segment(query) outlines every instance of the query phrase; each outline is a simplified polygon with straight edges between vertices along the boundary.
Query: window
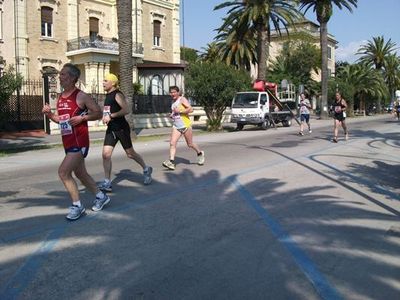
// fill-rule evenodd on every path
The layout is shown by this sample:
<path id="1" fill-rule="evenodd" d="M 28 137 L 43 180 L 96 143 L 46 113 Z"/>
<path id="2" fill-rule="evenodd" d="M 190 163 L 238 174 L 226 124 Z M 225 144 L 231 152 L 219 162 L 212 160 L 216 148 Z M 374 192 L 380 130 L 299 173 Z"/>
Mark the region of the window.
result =
<path id="1" fill-rule="evenodd" d="M 332 48 L 328 46 L 327 49 L 328 59 L 332 59 Z"/>
<path id="2" fill-rule="evenodd" d="M 99 32 L 99 19 L 92 17 L 90 17 L 89 20 L 89 32 L 90 40 L 92 41 L 96 40 L 97 37 Z"/>
<path id="3" fill-rule="evenodd" d="M 161 22 L 156 20 L 154 20 L 153 23 L 153 45 L 159 47 L 161 46 Z"/>
<path id="4" fill-rule="evenodd" d="M 41 36 L 46 37 L 53 37 L 53 9 L 49 7 L 44 6 L 42 7 L 41 8 Z"/>
<path id="5" fill-rule="evenodd" d="M 163 92 L 162 85 L 162 79 L 160 75 L 154 75 L 152 79 L 151 80 L 151 89 L 150 94 L 153 95 L 162 95 L 162 90 Z"/>

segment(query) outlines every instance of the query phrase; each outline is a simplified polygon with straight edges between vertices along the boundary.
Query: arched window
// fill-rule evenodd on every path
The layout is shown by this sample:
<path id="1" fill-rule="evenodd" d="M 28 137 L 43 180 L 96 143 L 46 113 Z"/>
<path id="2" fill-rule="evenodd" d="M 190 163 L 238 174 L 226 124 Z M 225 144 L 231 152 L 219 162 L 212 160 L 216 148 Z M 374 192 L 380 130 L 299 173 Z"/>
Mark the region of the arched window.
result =
<path id="1" fill-rule="evenodd" d="M 154 75 L 152 79 L 151 80 L 151 95 L 163 95 L 162 80 L 161 76 L 159 75 Z"/>
<path id="2" fill-rule="evenodd" d="M 161 46 L 161 22 L 157 20 L 154 20 L 153 23 L 153 45 L 159 47 Z"/>
<path id="3" fill-rule="evenodd" d="M 46 37 L 53 37 L 53 9 L 49 7 L 45 6 L 41 7 L 41 36 Z"/>

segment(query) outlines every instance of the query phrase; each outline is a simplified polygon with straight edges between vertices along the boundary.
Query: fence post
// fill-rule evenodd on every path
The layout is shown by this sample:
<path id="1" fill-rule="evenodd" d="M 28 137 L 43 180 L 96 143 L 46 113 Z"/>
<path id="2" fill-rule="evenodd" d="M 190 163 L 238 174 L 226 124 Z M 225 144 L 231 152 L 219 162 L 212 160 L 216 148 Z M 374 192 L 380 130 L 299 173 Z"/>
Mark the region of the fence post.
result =
<path id="1" fill-rule="evenodd" d="M 45 72 L 42 77 L 43 77 L 43 105 L 48 104 L 50 104 L 49 93 L 49 79 L 47 74 Z M 50 122 L 49 118 L 45 115 L 44 120 L 44 129 L 47 134 L 50 134 Z"/>

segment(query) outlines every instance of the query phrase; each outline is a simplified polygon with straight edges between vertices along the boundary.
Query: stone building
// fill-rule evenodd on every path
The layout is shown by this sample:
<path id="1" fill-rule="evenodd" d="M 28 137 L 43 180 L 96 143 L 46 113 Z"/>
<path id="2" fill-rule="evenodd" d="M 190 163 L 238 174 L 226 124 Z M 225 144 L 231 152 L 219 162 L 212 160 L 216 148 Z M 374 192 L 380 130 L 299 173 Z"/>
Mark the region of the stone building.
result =
<path id="1" fill-rule="evenodd" d="M 64 63 L 70 62 L 78 65 L 82 73 L 80 87 L 88 93 L 102 93 L 102 81 L 105 74 L 110 72 L 118 74 L 119 64 L 117 16 L 116 0 L 0 0 L 0 54 L 6 63 L 14 65 L 15 69 L 27 79 L 33 79 L 40 78 L 43 73 L 50 73 L 59 71 Z M 161 95 L 168 93 L 168 87 L 175 84 L 182 87 L 184 66 L 180 60 L 180 0 L 132 0 L 132 22 L 133 44 L 132 56 L 136 67 L 133 75 L 134 81 L 142 84 L 145 94 Z"/>

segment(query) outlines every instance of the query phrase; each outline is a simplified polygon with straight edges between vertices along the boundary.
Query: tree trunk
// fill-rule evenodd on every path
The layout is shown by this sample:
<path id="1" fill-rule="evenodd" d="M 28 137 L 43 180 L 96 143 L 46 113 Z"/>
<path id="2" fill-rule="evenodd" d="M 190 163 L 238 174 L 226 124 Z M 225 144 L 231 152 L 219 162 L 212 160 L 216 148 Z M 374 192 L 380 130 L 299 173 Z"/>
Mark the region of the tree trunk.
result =
<path id="1" fill-rule="evenodd" d="M 321 119 L 328 119 L 328 50 L 328 37 L 327 22 L 320 22 L 320 34 L 321 60 L 322 61 L 321 68 Z"/>
<path id="2" fill-rule="evenodd" d="M 124 94 L 128 103 L 130 111 L 132 110 L 133 94 L 133 66 L 132 51 L 133 47 L 132 28 L 132 0 L 117 0 L 118 31 L 119 55 L 119 73 L 120 89 Z"/>
<path id="3" fill-rule="evenodd" d="M 257 79 L 260 80 L 266 81 L 267 61 L 267 32 L 265 28 L 266 27 L 261 24 L 257 26 L 257 58 L 258 62 L 257 73 Z"/>

